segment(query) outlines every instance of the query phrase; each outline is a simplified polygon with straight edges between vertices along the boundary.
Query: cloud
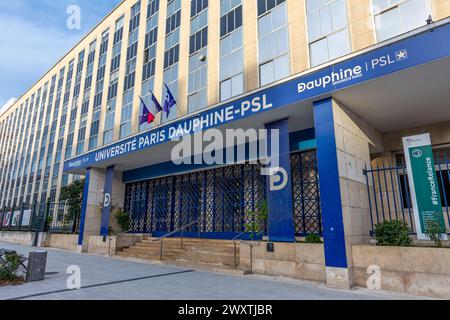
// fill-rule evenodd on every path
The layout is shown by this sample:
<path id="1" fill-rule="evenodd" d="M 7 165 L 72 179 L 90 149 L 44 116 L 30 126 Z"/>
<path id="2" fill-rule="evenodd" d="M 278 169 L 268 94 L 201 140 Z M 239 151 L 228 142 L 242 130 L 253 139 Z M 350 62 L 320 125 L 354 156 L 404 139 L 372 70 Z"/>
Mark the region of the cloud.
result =
<path id="1" fill-rule="evenodd" d="M 1 16 L 0 33 L 2 36 L 0 43 L 0 61 L 2 61 L 0 68 L 0 104 L 12 95 L 19 96 L 50 69 L 80 38 L 78 35 L 71 35 L 56 29 L 40 27 L 20 17 L 15 17 Z"/>
<path id="2" fill-rule="evenodd" d="M 17 98 L 10 98 L 0 109 L 0 115 L 4 114 L 2 113 L 4 112 L 12 105 L 17 101 Z"/>
<path id="3" fill-rule="evenodd" d="M 105 0 L 93 1 L 89 0 L 33 1 L 16 0 L 12 1 L 0 1 L 0 107 L 12 96 L 21 96 L 55 64 L 97 23 L 117 4 L 118 0 Z M 66 25 L 67 15 L 66 10 L 68 4 L 79 4 L 82 10 L 82 30 L 67 30 Z"/>

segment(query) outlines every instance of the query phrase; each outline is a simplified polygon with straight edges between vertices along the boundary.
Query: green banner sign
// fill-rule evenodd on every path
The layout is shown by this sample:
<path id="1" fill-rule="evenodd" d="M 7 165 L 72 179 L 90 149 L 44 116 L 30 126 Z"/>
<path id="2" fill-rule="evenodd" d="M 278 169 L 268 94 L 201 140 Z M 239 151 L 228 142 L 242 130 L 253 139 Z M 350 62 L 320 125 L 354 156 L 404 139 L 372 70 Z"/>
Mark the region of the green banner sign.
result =
<path id="1" fill-rule="evenodd" d="M 439 227 L 442 234 L 446 234 L 446 227 L 443 212 L 439 184 L 437 177 L 433 154 L 431 146 L 430 136 L 427 134 L 404 138 L 405 157 L 407 163 L 408 177 L 415 218 L 417 233 L 419 239 L 427 239 L 425 234 L 430 223 Z"/>

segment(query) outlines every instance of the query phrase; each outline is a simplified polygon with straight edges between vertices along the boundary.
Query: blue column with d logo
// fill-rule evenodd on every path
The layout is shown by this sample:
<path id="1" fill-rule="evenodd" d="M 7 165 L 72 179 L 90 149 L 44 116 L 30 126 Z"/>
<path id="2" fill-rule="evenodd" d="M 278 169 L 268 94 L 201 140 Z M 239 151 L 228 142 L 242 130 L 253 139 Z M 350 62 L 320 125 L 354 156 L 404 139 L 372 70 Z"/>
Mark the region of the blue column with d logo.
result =
<path id="1" fill-rule="evenodd" d="M 268 187 L 267 193 L 268 207 L 268 233 L 269 241 L 284 242 L 295 242 L 293 214 L 291 176 L 290 155 L 290 149 L 288 123 L 288 119 L 281 120 L 266 124 L 265 126 L 268 131 L 268 150 L 271 163 L 267 173 Z M 272 147 L 278 145 L 278 150 Z M 279 133 L 274 136 L 274 132 Z"/>
<path id="2" fill-rule="evenodd" d="M 102 236 L 108 236 L 109 232 L 109 226 L 111 210 L 112 200 L 111 195 L 112 197 L 112 189 L 114 174 L 114 166 L 107 167 L 105 178 L 104 195 L 102 213 L 101 225 L 100 234 Z"/>

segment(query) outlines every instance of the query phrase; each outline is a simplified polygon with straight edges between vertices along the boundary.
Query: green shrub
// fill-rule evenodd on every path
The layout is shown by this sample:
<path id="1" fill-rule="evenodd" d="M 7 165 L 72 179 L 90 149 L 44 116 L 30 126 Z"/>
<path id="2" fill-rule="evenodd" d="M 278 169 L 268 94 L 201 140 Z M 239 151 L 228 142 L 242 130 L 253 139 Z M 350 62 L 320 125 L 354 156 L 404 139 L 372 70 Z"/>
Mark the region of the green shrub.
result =
<path id="1" fill-rule="evenodd" d="M 0 281 L 13 281 L 17 279 L 17 271 L 20 265 L 20 260 L 21 260 L 20 256 L 15 253 L 9 253 L 5 255 L 5 261 L 0 261 Z"/>
<path id="2" fill-rule="evenodd" d="M 116 235 L 116 233 L 112 227 L 110 225 L 108 228 L 108 236 L 112 236 Z"/>
<path id="3" fill-rule="evenodd" d="M 48 231 L 49 230 L 51 226 L 53 221 L 53 217 L 51 216 L 47 216 L 46 220 L 44 222 L 44 231 Z"/>
<path id="4" fill-rule="evenodd" d="M 443 227 L 438 223 L 434 221 L 428 221 L 426 225 L 425 231 L 425 235 L 436 244 L 437 247 L 442 247 L 442 241 L 446 232 L 446 231 L 445 227 Z"/>
<path id="5" fill-rule="evenodd" d="M 305 238 L 305 242 L 308 243 L 322 243 L 321 237 L 319 235 L 312 233 L 310 234 Z"/>
<path id="6" fill-rule="evenodd" d="M 131 219 L 130 215 L 126 212 L 119 208 L 115 214 L 115 216 L 116 220 L 122 231 L 122 232 L 126 232 L 130 229 Z"/>
<path id="7" fill-rule="evenodd" d="M 266 200 L 258 205 L 257 210 L 251 211 L 247 214 L 249 219 L 244 225 L 245 231 L 250 233 L 251 240 L 254 240 L 256 234 L 261 234 L 264 232 L 268 217 L 268 206 Z"/>
<path id="8" fill-rule="evenodd" d="M 85 179 L 76 180 L 71 184 L 62 188 L 61 189 L 60 201 L 66 202 L 68 206 L 66 219 L 71 220 L 81 216 L 81 209 L 83 193 L 84 189 Z"/>
<path id="9" fill-rule="evenodd" d="M 377 240 L 377 244 L 381 246 L 409 246 L 412 244 L 412 240 L 410 237 L 410 231 L 408 226 L 405 222 L 398 220 L 394 220 L 390 221 L 385 221 L 376 225 L 375 228 L 375 239 Z"/>

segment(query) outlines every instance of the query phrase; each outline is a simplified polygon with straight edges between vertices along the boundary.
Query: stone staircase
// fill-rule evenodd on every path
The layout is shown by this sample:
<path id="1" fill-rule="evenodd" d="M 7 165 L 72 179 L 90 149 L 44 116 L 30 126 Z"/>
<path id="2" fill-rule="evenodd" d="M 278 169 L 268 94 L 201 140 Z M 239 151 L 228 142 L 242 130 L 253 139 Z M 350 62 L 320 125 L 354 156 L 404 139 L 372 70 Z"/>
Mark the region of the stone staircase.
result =
<path id="1" fill-rule="evenodd" d="M 235 257 L 234 242 L 230 240 L 218 240 L 185 238 L 183 240 L 183 249 L 181 246 L 181 238 L 165 238 L 163 241 L 163 249 L 162 262 L 182 266 L 190 266 L 215 271 L 230 271 L 233 273 L 243 274 L 248 273 L 244 270 L 239 269 L 239 243 L 236 243 L 236 261 Z M 124 248 L 115 255 L 125 258 L 139 259 L 153 261 L 161 261 L 160 257 L 161 241 L 155 241 L 155 238 L 149 238 L 143 237 L 141 241 L 130 247 Z M 237 261 L 238 266 L 234 265 Z"/>

